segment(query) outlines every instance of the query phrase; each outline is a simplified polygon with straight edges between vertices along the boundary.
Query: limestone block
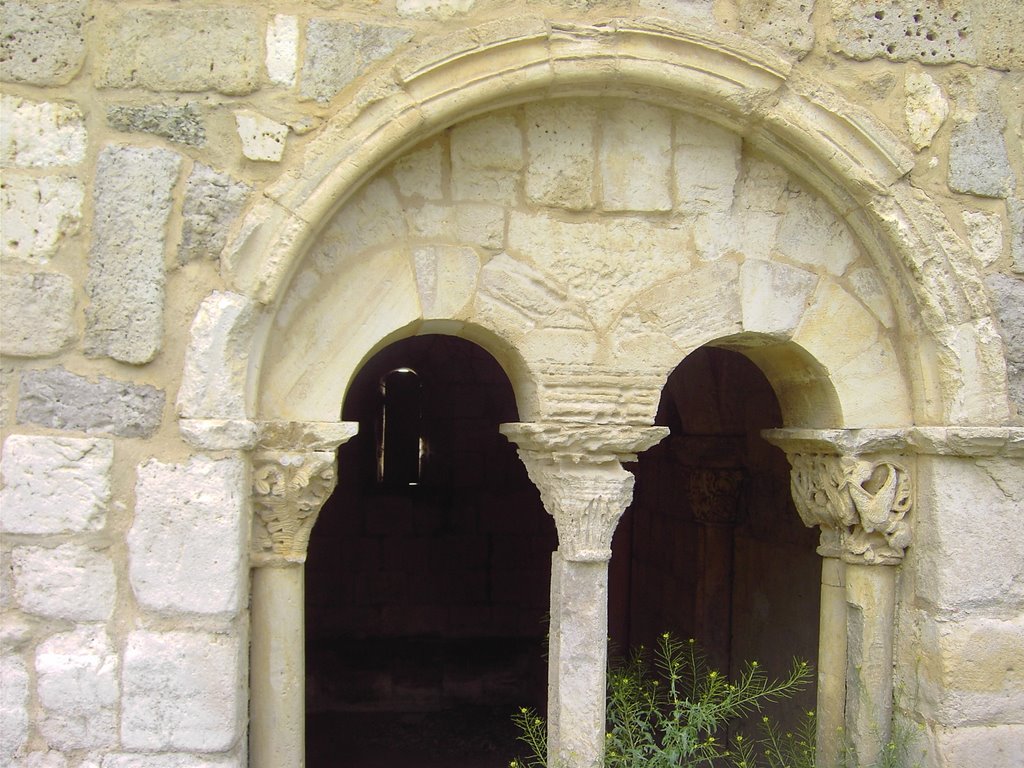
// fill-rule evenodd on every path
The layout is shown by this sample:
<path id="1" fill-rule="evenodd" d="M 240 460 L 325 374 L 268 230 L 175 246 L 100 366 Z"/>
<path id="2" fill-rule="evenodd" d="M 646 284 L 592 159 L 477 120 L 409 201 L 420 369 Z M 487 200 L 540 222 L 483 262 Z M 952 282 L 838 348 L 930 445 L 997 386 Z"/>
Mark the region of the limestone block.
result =
<path id="1" fill-rule="evenodd" d="M 0 27 L 4 30 L 0 41 L 0 79 L 10 82 L 19 82 L 41 86 L 65 84 L 75 77 L 81 68 L 84 57 L 84 25 L 87 8 L 86 0 L 58 0 L 51 2 L 34 2 L 23 0 L 7 0 L 0 8 Z"/>
<path id="2" fill-rule="evenodd" d="M 423 318 L 458 318 L 474 295 L 481 266 L 479 258 L 473 249 L 465 247 L 425 246 L 414 250 L 413 256 Z"/>
<path id="3" fill-rule="evenodd" d="M 0 285 L 0 350 L 4 354 L 21 357 L 42 357 L 58 353 L 74 339 L 76 332 L 74 321 L 75 300 L 73 279 L 67 275 L 54 273 L 34 273 L 21 275 L 6 275 Z"/>
<path id="4" fill-rule="evenodd" d="M 252 191 L 251 187 L 211 168 L 201 163 L 196 163 L 187 180 L 182 211 L 183 219 L 181 241 L 178 254 L 179 262 L 184 263 L 197 259 L 216 259 L 226 245 L 228 232 L 242 211 Z"/>
<path id="5" fill-rule="evenodd" d="M 10 768 L 68 768 L 68 762 L 67 757 L 63 753 L 56 750 L 48 750 L 44 752 L 40 751 L 30 752 L 23 757 L 10 764 Z M 87 768 L 89 767 L 87 762 L 82 765 Z"/>
<path id="6" fill-rule="evenodd" d="M 12 401 L 11 392 L 15 378 L 15 370 L 11 367 L 4 366 L 0 368 L 0 428 L 6 428 L 10 426 L 12 422 L 11 417 L 11 405 Z"/>
<path id="7" fill-rule="evenodd" d="M 289 127 L 251 110 L 240 110 L 235 112 L 235 118 L 244 156 L 250 160 L 276 162 L 282 159 Z"/>
<path id="8" fill-rule="evenodd" d="M 740 269 L 741 300 L 743 315 L 743 328 L 749 332 L 764 333 L 788 339 L 796 328 L 818 280 L 818 276 L 810 272 L 783 264 L 751 259 L 746 261 Z"/>
<path id="9" fill-rule="evenodd" d="M 237 636 L 187 631 L 160 632 L 135 631 L 128 636 L 122 665 L 121 740 L 123 747 L 136 750 L 217 752 L 229 750 L 242 735 L 242 718 L 245 706 L 241 657 L 242 647 Z"/>
<path id="10" fill-rule="evenodd" d="M 189 103 L 181 106 L 174 106 L 162 104 L 152 104 L 140 106 L 116 105 L 108 107 L 106 117 L 108 126 L 121 132 L 143 132 L 163 137 L 175 142 L 191 146 L 201 146 L 205 144 L 206 134 L 201 112 L 197 104 Z"/>
<path id="11" fill-rule="evenodd" d="M 1024 725 L 1016 724 L 1004 725 L 980 725 L 971 727 L 949 728 L 938 728 L 936 738 L 936 753 L 942 755 L 943 762 L 950 766 L 984 766 L 988 768 L 1017 768 L 1024 763 Z"/>
<path id="12" fill-rule="evenodd" d="M 214 460 L 205 456 L 197 456 L 182 465 L 164 464 L 152 459 L 140 465 L 137 472 L 135 517 L 127 537 L 130 581 L 140 607 L 163 613 L 188 613 L 232 615 L 239 610 L 245 591 L 247 526 L 243 524 L 247 496 L 244 466 L 239 459 Z"/>
<path id="13" fill-rule="evenodd" d="M 291 87 L 296 83 L 299 38 L 298 17 L 289 15 L 277 14 L 268 22 L 266 36 L 266 67 L 270 81 L 275 84 Z"/>
<path id="14" fill-rule="evenodd" d="M 63 437 L 12 435 L 4 441 L 2 471 L 4 487 L 0 492 L 0 530 L 11 533 L 52 534 L 101 530 L 105 523 L 107 508 L 111 498 L 110 475 L 113 458 L 113 443 L 106 439 L 83 439 Z"/>
<path id="15" fill-rule="evenodd" d="M 848 276 L 850 286 L 856 296 L 886 328 L 894 328 L 896 321 L 895 311 L 886 289 L 874 268 L 864 267 L 853 270 Z"/>
<path id="16" fill-rule="evenodd" d="M 189 754 L 148 754 L 133 753 L 129 754 L 108 754 L 103 757 L 101 768 L 245 768 L 241 758 L 228 756 L 223 757 Z"/>
<path id="17" fill-rule="evenodd" d="M 116 579 L 111 558 L 105 553 L 95 551 L 87 546 L 69 543 L 52 549 L 26 546 L 15 547 L 12 554 L 15 599 L 24 612 L 52 618 L 83 621 L 108 619 L 113 609 L 116 595 Z"/>
<path id="18" fill-rule="evenodd" d="M 837 284 L 829 280 L 822 280 L 816 289 L 811 304 L 804 314 L 793 339 L 830 372 L 835 371 L 870 348 L 878 337 L 879 323 L 860 303 Z"/>
<path id="19" fill-rule="evenodd" d="M 528 162 L 526 167 L 525 188 L 528 201 L 541 205 L 578 210 L 593 208 L 594 202 L 594 157 L 598 119 L 598 112 L 593 104 L 563 101 L 529 103 L 525 109 Z"/>
<path id="20" fill-rule="evenodd" d="M 1020 32 L 1024 27 L 1024 5 L 1017 0 L 976 0 L 972 4 L 972 21 L 977 40 L 980 63 L 997 69 L 1011 70 L 1024 68 L 1024 49 L 1020 44 Z"/>
<path id="21" fill-rule="evenodd" d="M 928 64 L 942 64 L 952 62 L 977 63 L 977 52 L 971 16 L 965 0 L 952 0 L 942 3 L 904 3 L 897 0 L 832 0 L 832 19 L 835 36 L 831 44 L 835 50 L 857 60 L 865 60 L 881 57 L 894 61 L 916 60 Z"/>
<path id="22" fill-rule="evenodd" d="M 72 631 L 52 635 L 38 646 L 35 659 L 38 696 L 44 710 L 38 726 L 50 745 L 65 749 L 106 747 L 117 741 L 117 707 L 119 695 L 117 656 L 105 631 L 101 626 L 83 625 Z"/>
<path id="23" fill-rule="evenodd" d="M 514 203 L 518 192 L 520 172 L 524 165 L 523 139 L 515 119 L 509 115 L 491 115 L 456 126 L 451 133 L 452 194 L 455 199 L 477 202 Z"/>
<path id="24" fill-rule="evenodd" d="M 76 178 L 56 176 L 30 177 L 10 170 L 4 174 L 0 188 L 0 255 L 40 264 L 48 262 L 57 252 L 64 239 L 78 231 L 84 194 L 83 184 Z"/>
<path id="25" fill-rule="evenodd" d="M 451 206 L 426 203 L 420 206 L 409 206 L 406 211 L 410 234 L 417 238 L 450 240 L 454 231 L 454 211 Z"/>
<path id="26" fill-rule="evenodd" d="M 825 268 L 833 275 L 842 276 L 860 254 L 857 244 L 846 225 L 825 202 L 815 196 L 800 194 L 791 198 L 779 225 L 776 247 L 779 252 L 798 263 Z"/>
<path id="27" fill-rule="evenodd" d="M 191 446 L 206 450 L 216 451 L 227 450 L 250 450 L 256 446 L 258 439 L 257 423 L 246 420 L 210 419 L 180 419 L 179 426 L 182 436 Z"/>
<path id="28" fill-rule="evenodd" d="M 908 393 L 908 387 L 901 374 L 899 357 L 888 338 L 884 337 L 831 373 L 831 378 L 842 407 L 844 425 L 851 428 L 887 427 L 911 423 L 914 419 Z"/>
<path id="29" fill-rule="evenodd" d="M 814 42 L 814 27 L 810 20 L 815 4 L 815 0 L 738 0 L 738 11 L 740 22 L 740 29 L 761 42 L 797 54 L 804 54 L 812 49 Z"/>
<path id="30" fill-rule="evenodd" d="M 598 161 L 602 194 L 601 205 L 605 210 L 622 211 L 665 211 L 672 209 L 672 199 L 670 178 L 672 147 L 672 114 L 664 109 L 636 102 L 623 102 L 605 112 Z"/>
<path id="31" fill-rule="evenodd" d="M 76 165 L 84 161 L 87 137 L 83 114 L 76 104 L 49 102 L 36 102 L 2 94 L 0 98 L 0 112 L 4 117 L 4 129 L 0 136 L 0 161 L 2 165 L 25 168 L 39 168 Z"/>
<path id="32" fill-rule="evenodd" d="M 1011 252 L 1014 272 L 1024 273 L 1024 198 L 1012 197 L 1007 200 L 1007 210 L 1010 227 Z"/>
<path id="33" fill-rule="evenodd" d="M 156 431 L 161 422 L 166 393 L 149 385 L 140 385 L 101 376 L 94 381 L 57 367 L 43 370 L 26 370 L 21 373 L 17 417 L 18 423 L 30 423 L 53 429 L 130 437 L 149 437 Z"/>
<path id="34" fill-rule="evenodd" d="M 489 250 L 499 250 L 504 246 L 505 224 L 505 209 L 501 206 L 471 203 L 462 203 L 455 207 L 455 224 L 457 236 L 460 241 Z"/>
<path id="35" fill-rule="evenodd" d="M 441 200 L 443 196 L 442 167 L 444 152 L 442 145 L 436 141 L 405 155 L 392 165 L 392 174 L 402 195 L 408 197 L 420 197 L 426 200 L 435 201 Z"/>
<path id="36" fill-rule="evenodd" d="M 446 18 L 467 13 L 474 5 L 476 0 L 397 0 L 396 6 L 399 15 L 404 17 L 423 18 Z"/>
<path id="37" fill-rule="evenodd" d="M 480 286 L 476 306 L 476 311 L 484 326 L 508 333 L 514 338 L 538 325 L 550 322 L 553 318 L 563 316 L 567 298 L 557 285 L 552 284 L 542 275 L 528 265 L 501 252 L 486 263 L 480 273 Z M 584 328 L 587 323 L 580 323 Z"/>
<path id="38" fill-rule="evenodd" d="M 1015 185 L 1014 173 L 1009 159 L 1004 133 L 1007 123 L 1005 116 L 1001 113 L 994 97 L 984 100 L 985 88 L 979 85 L 983 100 L 979 109 L 961 109 L 955 114 L 949 148 L 949 187 L 955 191 L 987 197 L 1005 198 L 1011 194 Z"/>
<path id="39" fill-rule="evenodd" d="M 13 654 L 4 653 L 0 658 L 0 758 L 9 759 L 23 748 L 28 739 L 29 717 L 29 682 L 27 668 L 22 658 Z"/>
<path id="40" fill-rule="evenodd" d="M 644 293 L 639 303 L 654 323 L 684 348 L 691 349 L 707 341 L 735 334 L 742 330 L 742 316 L 739 269 L 733 260 L 723 259 L 699 267 L 683 274 L 657 283 Z"/>
<path id="41" fill-rule="evenodd" d="M 196 92 L 215 90 L 231 95 L 247 94 L 259 87 L 263 60 L 263 37 L 259 15 L 244 7 L 218 9 L 137 9 L 120 7 L 112 10 L 98 27 L 100 35 L 96 48 L 95 78 L 99 86 L 117 88 L 141 88 L 154 91 Z"/>
<path id="42" fill-rule="evenodd" d="M 675 117 L 674 188 L 678 210 L 688 214 L 729 211 L 734 197 L 734 189 L 740 169 L 741 138 L 737 135 L 696 117 L 678 113 Z"/>
<path id="43" fill-rule="evenodd" d="M 144 148 L 114 145 L 105 147 L 99 157 L 93 193 L 94 203 L 93 236 L 90 251 L 87 287 L 90 303 L 86 311 L 86 354 L 90 356 L 108 356 L 121 362 L 141 364 L 151 361 L 162 347 L 165 283 L 164 256 L 167 224 L 172 208 L 172 195 L 182 159 L 176 153 L 160 148 Z"/>
<path id="44" fill-rule="evenodd" d="M 905 115 L 911 141 L 918 150 L 928 147 L 936 133 L 945 121 L 949 113 L 949 104 L 938 84 L 925 72 L 907 72 L 904 83 L 905 97 Z"/>
<path id="45" fill-rule="evenodd" d="M 313 261 L 321 275 L 328 276 L 345 266 L 349 258 L 373 248 L 392 246 L 407 236 L 403 206 L 387 179 L 380 178 L 371 182 L 343 207 L 326 228 L 312 254 Z"/>
<path id="46" fill-rule="evenodd" d="M 258 315 L 252 300 L 238 294 L 214 292 L 203 301 L 192 324 L 181 384 L 177 399 L 177 412 L 182 417 L 195 418 L 246 419 L 246 387 L 249 363 L 248 357 Z"/>
<path id="47" fill-rule="evenodd" d="M 982 267 L 992 266 L 1003 254 L 1003 229 L 1000 214 L 983 211 L 964 209 L 961 213 L 967 233 L 968 239 L 975 257 Z"/>
<path id="48" fill-rule="evenodd" d="M 307 25 L 305 55 L 301 77 L 301 95 L 325 104 L 347 85 L 368 69 L 373 63 L 390 55 L 396 48 L 412 39 L 414 33 L 410 29 L 373 24 L 322 19 L 310 19 Z"/>
<path id="49" fill-rule="evenodd" d="M 1024 279 L 996 273 L 986 277 L 985 282 L 1002 336 L 1006 354 L 1007 372 L 1010 396 L 1020 411 L 1024 412 Z"/>
<path id="50" fill-rule="evenodd" d="M 1024 602 L 1024 519 L 1019 513 L 1024 496 L 1024 478 L 1019 462 L 1011 458 L 977 459 L 931 456 L 918 456 L 918 483 L 914 546 L 907 552 L 913 554 L 917 598 L 942 615 L 960 618 L 986 608 L 994 612 L 1018 614 Z"/>

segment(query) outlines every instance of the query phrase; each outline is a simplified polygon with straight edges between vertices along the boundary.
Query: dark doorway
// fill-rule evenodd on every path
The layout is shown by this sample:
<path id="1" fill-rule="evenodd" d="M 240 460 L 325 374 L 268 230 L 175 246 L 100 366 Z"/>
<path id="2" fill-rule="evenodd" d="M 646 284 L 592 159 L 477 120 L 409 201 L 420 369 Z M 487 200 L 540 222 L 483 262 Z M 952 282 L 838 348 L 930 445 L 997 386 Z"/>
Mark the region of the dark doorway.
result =
<path id="1" fill-rule="evenodd" d="M 641 455 L 634 469 L 637 479 L 634 501 L 620 522 L 613 543 L 610 588 L 610 631 L 614 645 L 621 649 L 643 644 L 650 648 L 661 632 L 668 631 L 681 639 L 694 638 L 703 647 L 712 666 L 735 677 L 743 663 L 756 660 L 772 674 L 784 676 L 794 656 L 814 663 L 817 659 L 820 560 L 815 551 L 818 531 L 804 527 L 793 505 L 789 487 L 789 465 L 783 453 L 759 437 L 762 429 L 782 426 L 782 414 L 772 388 L 760 370 L 742 354 L 706 346 L 690 354 L 670 376 L 663 391 L 656 423 L 671 428 L 670 437 Z M 803 712 L 815 709 L 814 688 L 781 705 L 779 720 L 794 724 Z"/>
<path id="2" fill-rule="evenodd" d="M 310 543 L 306 577 L 307 655 L 307 764 L 312 768 L 370 768 L 403 764 L 457 768 L 504 768 L 518 750 L 509 716 L 522 705 L 544 710 L 546 687 L 545 645 L 551 552 L 558 546 L 555 528 L 513 447 L 498 432 L 498 424 L 518 420 L 514 395 L 503 370 L 484 349 L 456 337 L 433 335 L 410 338 L 388 346 L 365 364 L 346 395 L 342 419 L 360 422 L 360 434 L 339 450 L 339 485 L 321 513 Z"/>

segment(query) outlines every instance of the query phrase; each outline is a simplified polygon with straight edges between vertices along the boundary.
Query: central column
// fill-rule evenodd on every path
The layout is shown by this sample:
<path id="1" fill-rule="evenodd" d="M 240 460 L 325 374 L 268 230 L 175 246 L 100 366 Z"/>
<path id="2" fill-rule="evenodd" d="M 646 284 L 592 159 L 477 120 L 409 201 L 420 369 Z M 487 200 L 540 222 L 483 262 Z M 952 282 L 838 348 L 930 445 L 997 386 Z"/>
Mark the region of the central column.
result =
<path id="1" fill-rule="evenodd" d="M 533 483 L 538 487 L 544 506 L 556 523 L 560 547 L 552 556 L 551 613 L 549 632 L 548 765 L 569 768 L 598 768 L 603 764 L 604 750 L 608 616 L 607 611 L 608 562 L 611 556 L 611 541 L 616 525 L 632 499 L 634 476 L 622 467 L 622 462 L 636 461 L 636 454 L 656 444 L 668 434 L 668 429 L 657 427 L 605 426 L 560 423 L 503 424 L 500 431 L 514 443 Z"/>

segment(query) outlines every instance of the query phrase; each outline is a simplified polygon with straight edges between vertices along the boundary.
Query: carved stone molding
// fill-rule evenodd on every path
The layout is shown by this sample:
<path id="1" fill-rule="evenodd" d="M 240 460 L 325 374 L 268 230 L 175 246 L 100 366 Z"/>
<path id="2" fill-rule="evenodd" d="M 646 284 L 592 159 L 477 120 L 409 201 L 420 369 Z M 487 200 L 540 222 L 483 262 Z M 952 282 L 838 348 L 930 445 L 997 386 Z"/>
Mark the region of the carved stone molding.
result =
<path id="1" fill-rule="evenodd" d="M 620 463 L 637 459 L 635 454 L 655 444 L 667 435 L 668 429 L 656 427 L 604 426 L 569 424 L 524 424 L 501 424 L 500 431 L 519 446 L 518 452 L 527 469 L 531 481 L 537 486 L 546 510 L 554 517 L 559 537 L 559 552 L 568 561 L 605 561 L 611 557 L 611 540 L 618 521 L 631 501 L 635 479 Z"/>
<path id="2" fill-rule="evenodd" d="M 690 507 L 696 521 L 704 525 L 734 525 L 738 520 L 740 505 L 740 499 L 745 479 L 745 473 L 739 469 L 695 467 L 688 470 L 686 478 L 688 496 Z"/>
<path id="3" fill-rule="evenodd" d="M 335 453 L 318 451 L 303 453 L 271 452 L 258 453 L 254 458 L 252 480 L 254 515 L 253 521 L 252 566 L 280 565 L 305 562 L 310 533 L 322 506 L 334 489 L 337 477 Z"/>

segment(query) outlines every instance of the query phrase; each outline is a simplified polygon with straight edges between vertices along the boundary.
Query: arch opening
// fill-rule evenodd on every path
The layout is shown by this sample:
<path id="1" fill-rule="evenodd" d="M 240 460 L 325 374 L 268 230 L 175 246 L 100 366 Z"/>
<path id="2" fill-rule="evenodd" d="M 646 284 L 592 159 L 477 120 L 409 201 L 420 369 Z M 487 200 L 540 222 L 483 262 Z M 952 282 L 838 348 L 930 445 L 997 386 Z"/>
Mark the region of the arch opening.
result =
<path id="1" fill-rule="evenodd" d="M 343 419 L 360 423 L 360 434 L 340 449 L 337 488 L 321 512 L 306 564 L 307 670 L 307 765 L 361 768 L 410 762 L 453 768 L 505 763 L 516 750 L 510 714 L 524 704 L 544 710 L 546 674 L 543 656 L 547 614 L 550 552 L 558 545 L 553 525 L 512 446 L 498 433 L 497 424 L 518 419 L 510 382 L 494 358 L 476 344 L 452 336 L 428 335 L 408 338 L 388 345 L 362 365 L 344 400 Z M 422 442 L 416 481 L 383 482 L 379 472 L 380 449 L 388 454 L 387 438 Z M 382 432 L 381 410 L 397 404 L 382 393 L 381 382 L 391 380 L 405 400 L 391 415 L 409 421 L 396 431 Z"/>

